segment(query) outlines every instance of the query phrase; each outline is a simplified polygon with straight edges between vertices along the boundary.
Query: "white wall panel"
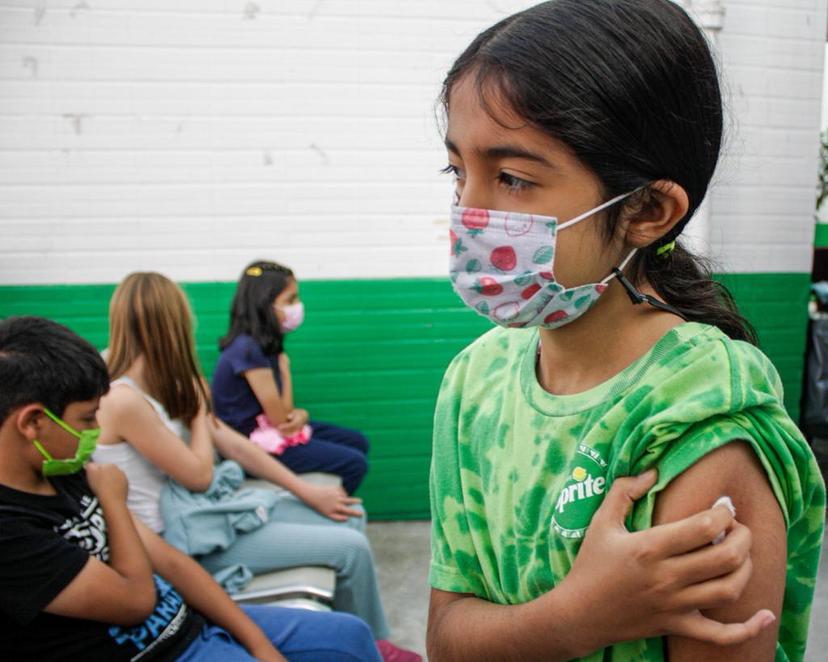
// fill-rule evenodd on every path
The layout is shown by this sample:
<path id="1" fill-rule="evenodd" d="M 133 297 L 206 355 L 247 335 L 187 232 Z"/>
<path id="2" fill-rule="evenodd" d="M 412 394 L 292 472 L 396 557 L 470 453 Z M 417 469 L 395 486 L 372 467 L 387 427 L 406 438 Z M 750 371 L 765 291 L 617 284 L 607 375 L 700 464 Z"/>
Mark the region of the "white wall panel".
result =
<path id="1" fill-rule="evenodd" d="M 224 0 L 0 0 L 0 283 L 111 282 L 136 269 L 157 269 L 184 280 L 231 280 L 247 260 L 268 255 L 292 265 L 304 279 L 443 275 L 446 265 L 448 181 L 435 174 L 445 160 L 435 117 L 435 101 L 446 67 L 475 34 L 503 16 L 534 3 L 520 0 L 475 1 L 329 0 L 260 1 Z M 734 124 L 711 201 L 710 239 L 714 256 L 727 268 L 745 271 L 803 271 L 809 269 L 813 194 L 826 22 L 824 0 L 725 0 L 724 19 L 709 0 L 683 0 L 704 21 L 723 25 L 718 35 Z"/>
<path id="2" fill-rule="evenodd" d="M 475 34 L 501 17 L 532 4 L 515 0 L 434 2 L 367 0 L 257 2 L 194 0 L 73 1 L 0 1 L 0 283 L 111 282 L 136 269 L 156 269 L 182 280 L 232 280 L 247 260 L 270 256 L 292 265 L 303 278 L 422 276 L 445 274 L 450 183 L 436 173 L 446 162 L 436 121 L 435 102 L 446 67 Z"/>
<path id="3" fill-rule="evenodd" d="M 726 151 L 711 194 L 710 239 L 712 257 L 724 270 L 746 272 L 811 272 L 814 225 L 814 210 L 826 29 L 826 4 L 824 0 L 727 0 L 723 28 L 718 35 L 730 123 Z"/>

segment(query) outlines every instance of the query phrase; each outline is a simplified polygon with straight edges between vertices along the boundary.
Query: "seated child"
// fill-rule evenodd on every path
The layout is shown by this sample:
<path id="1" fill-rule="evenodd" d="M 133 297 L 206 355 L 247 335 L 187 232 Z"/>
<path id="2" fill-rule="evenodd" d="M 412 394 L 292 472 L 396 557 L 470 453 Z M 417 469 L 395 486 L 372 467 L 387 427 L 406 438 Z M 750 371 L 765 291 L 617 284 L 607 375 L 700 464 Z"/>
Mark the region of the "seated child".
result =
<path id="1" fill-rule="evenodd" d="M 365 533 L 365 518 L 358 499 L 348 496 L 340 486 L 316 486 L 300 478 L 279 461 L 209 413 L 210 397 L 198 367 L 189 302 L 180 287 L 162 274 L 141 272 L 128 275 L 114 292 L 111 301 L 108 363 L 112 390 L 101 399 L 98 420 L 102 429 L 94 461 L 118 465 L 130 479 L 127 503 L 133 514 L 157 534 L 166 531 L 161 506 L 162 487 L 168 477 L 194 493 L 207 490 L 213 478 L 214 449 L 225 458 L 236 462 L 249 474 L 285 488 L 292 496 L 279 499 L 266 522 L 257 528 L 240 532 L 229 543 L 195 556 L 201 565 L 214 573 L 241 563 L 255 575 L 302 565 L 324 566 L 336 570 L 335 610 L 350 612 L 365 621 L 372 630 L 384 659 L 400 662 L 417 662 L 420 656 L 402 650 L 388 640 L 389 630 L 383 609 L 370 545 Z"/>
<path id="2" fill-rule="evenodd" d="M 3 659 L 96 660 L 380 660 L 370 629 L 355 616 L 262 606 L 239 608 L 197 563 L 172 547 L 131 516 L 126 506 L 127 480 L 116 466 L 87 464 L 97 441 L 96 414 L 99 399 L 109 388 L 108 370 L 95 349 L 66 328 L 41 318 L 21 317 L 0 321 L 0 559 L 0 655 Z"/>
<path id="3" fill-rule="evenodd" d="M 340 475 L 347 494 L 353 494 L 367 473 L 368 440 L 359 431 L 309 419 L 308 411 L 294 406 L 290 362 L 284 346 L 285 337 L 303 322 L 304 308 L 299 296 L 298 282 L 290 269 L 270 261 L 256 261 L 247 266 L 239 281 L 231 309 L 230 330 L 220 342 L 221 353 L 212 381 L 213 402 L 217 416 L 230 426 L 279 458 L 282 463 L 297 473 L 320 471 Z"/>

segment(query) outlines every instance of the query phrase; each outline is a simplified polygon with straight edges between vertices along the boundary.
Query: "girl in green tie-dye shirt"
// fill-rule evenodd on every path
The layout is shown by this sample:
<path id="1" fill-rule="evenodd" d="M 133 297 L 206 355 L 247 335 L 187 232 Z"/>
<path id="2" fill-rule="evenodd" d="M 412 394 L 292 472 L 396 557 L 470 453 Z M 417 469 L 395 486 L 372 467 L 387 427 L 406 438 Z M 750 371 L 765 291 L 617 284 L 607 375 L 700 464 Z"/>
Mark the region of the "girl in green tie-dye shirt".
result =
<path id="1" fill-rule="evenodd" d="M 721 146 L 722 106 L 716 68 L 704 36 L 682 10 L 667 0 L 554 0 L 508 18 L 480 34 L 454 64 L 444 83 L 449 171 L 457 177 L 457 199 L 451 215 L 451 279 L 460 298 L 499 326 L 463 351 L 448 368 L 436 410 L 431 487 L 433 519 L 429 645 L 431 660 L 515 659 L 662 660 L 802 660 L 823 529 L 825 488 L 809 448 L 783 407 L 780 379 L 728 295 L 678 237 L 705 197 Z M 631 510 L 626 525 L 634 532 L 689 517 L 726 494 L 753 535 L 750 564 L 722 567 L 718 597 L 689 588 L 673 615 L 694 616 L 647 629 L 623 580 L 649 562 L 655 550 L 643 543 L 626 558 L 626 540 L 603 511 L 619 509 L 617 497 L 606 497 L 618 479 L 657 468 L 658 480 Z M 681 523 L 653 528 L 675 533 L 674 564 L 695 565 L 698 582 L 711 579 L 710 559 L 733 562 L 717 534 L 710 514 L 709 531 L 694 548 L 683 546 Z M 741 622 L 764 607 L 772 612 L 760 634 L 734 645 L 709 633 L 696 609 L 721 622 Z M 664 604 L 674 605 L 675 585 L 659 575 Z"/>

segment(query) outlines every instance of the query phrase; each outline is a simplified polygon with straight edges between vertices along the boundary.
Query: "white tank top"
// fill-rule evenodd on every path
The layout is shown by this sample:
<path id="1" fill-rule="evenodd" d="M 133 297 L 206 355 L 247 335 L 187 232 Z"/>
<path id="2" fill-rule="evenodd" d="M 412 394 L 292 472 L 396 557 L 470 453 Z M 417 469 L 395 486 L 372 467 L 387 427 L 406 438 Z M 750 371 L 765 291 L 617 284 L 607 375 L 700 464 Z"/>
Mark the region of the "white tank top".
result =
<path id="1" fill-rule="evenodd" d="M 121 442 L 114 444 L 98 445 L 93 456 L 95 462 L 113 464 L 119 467 L 126 475 L 129 483 L 127 501 L 127 508 L 154 532 L 161 533 L 164 527 L 159 505 L 161 491 L 166 481 L 166 475 L 156 467 L 127 442 Z M 131 378 L 124 376 L 112 382 L 111 386 L 122 384 L 132 388 L 142 395 L 153 408 L 166 427 L 175 435 L 187 440 L 189 435 L 184 425 L 179 420 L 171 420 L 163 406 L 156 400 L 141 390 Z"/>

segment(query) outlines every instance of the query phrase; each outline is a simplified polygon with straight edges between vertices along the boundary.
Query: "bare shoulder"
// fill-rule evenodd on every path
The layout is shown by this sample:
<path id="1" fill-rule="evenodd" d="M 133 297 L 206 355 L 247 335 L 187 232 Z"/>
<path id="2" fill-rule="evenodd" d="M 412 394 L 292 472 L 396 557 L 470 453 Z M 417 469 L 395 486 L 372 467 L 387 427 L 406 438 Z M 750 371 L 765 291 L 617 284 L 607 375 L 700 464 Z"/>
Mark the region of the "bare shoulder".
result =
<path id="1" fill-rule="evenodd" d="M 152 424 L 156 421 L 160 422 L 156 412 L 143 395 L 133 388 L 125 384 L 115 384 L 101 400 L 98 415 L 99 422 L 103 428 L 119 429 L 124 423 L 129 424 L 136 421 L 146 424 Z"/>
<path id="2" fill-rule="evenodd" d="M 733 500 L 739 520 L 745 523 L 758 517 L 763 519 L 777 514 L 784 527 L 782 512 L 770 486 L 767 475 L 759 459 L 749 443 L 742 441 L 733 441 L 711 452 L 673 480 L 658 497 L 654 517 L 654 523 L 674 521 L 708 508 L 722 495 L 727 495 Z"/>
<path id="3" fill-rule="evenodd" d="M 148 404 L 143 396 L 130 386 L 125 384 L 113 384 L 107 394 L 101 398 L 100 405 L 101 413 L 114 412 L 121 412 L 132 409 L 137 408 L 141 403 Z"/>

